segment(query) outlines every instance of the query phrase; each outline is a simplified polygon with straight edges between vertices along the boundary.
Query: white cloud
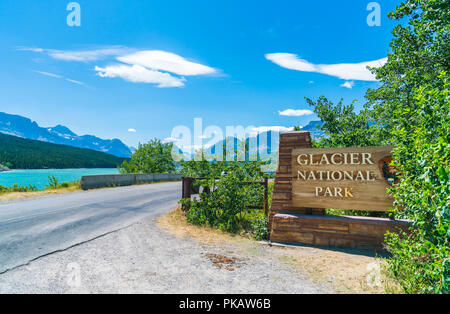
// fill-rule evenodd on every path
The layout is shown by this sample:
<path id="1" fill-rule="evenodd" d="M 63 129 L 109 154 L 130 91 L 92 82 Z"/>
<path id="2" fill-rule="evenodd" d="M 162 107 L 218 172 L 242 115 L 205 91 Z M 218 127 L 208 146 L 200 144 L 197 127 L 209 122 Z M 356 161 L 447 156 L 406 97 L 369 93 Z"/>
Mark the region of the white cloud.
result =
<path id="1" fill-rule="evenodd" d="M 293 129 L 293 127 L 275 126 L 262 126 L 258 127 L 254 127 L 250 129 L 250 135 L 254 136 L 259 133 L 262 133 L 270 131 L 275 132 L 281 132 L 292 131 Z"/>
<path id="2" fill-rule="evenodd" d="M 156 86 L 162 88 L 165 87 L 180 87 L 184 85 L 185 78 L 178 78 L 173 76 L 168 73 L 165 73 L 154 70 L 148 69 L 139 65 L 132 65 L 132 66 L 120 64 L 116 64 L 114 65 L 107 66 L 103 68 L 96 66 L 94 71 L 97 71 L 99 76 L 112 78 L 119 77 L 127 81 L 135 83 L 153 83 L 158 85 Z"/>
<path id="3" fill-rule="evenodd" d="M 164 139 L 163 142 L 167 143 L 171 142 L 175 142 L 179 140 L 179 139 L 171 137 L 168 137 Z"/>
<path id="4" fill-rule="evenodd" d="M 218 70 L 202 64 L 190 61 L 176 54 L 159 50 L 139 50 L 122 46 L 110 46 L 97 49 L 79 50 L 66 50 L 20 47 L 17 50 L 30 51 L 45 54 L 57 60 L 84 62 L 90 62 L 107 59 L 114 59 L 121 62 L 103 67 L 96 65 L 95 69 L 100 77 L 119 77 L 130 82 L 139 83 L 150 83 L 157 84 L 157 87 L 183 87 L 186 80 L 183 76 L 193 76 L 213 74 L 218 73 Z M 83 85 L 81 82 L 70 80 L 71 82 Z"/>
<path id="5" fill-rule="evenodd" d="M 134 53 L 116 58 L 120 61 L 128 64 L 137 65 L 156 70 L 160 70 L 186 76 L 203 75 L 216 73 L 215 69 L 201 64 L 189 61 L 178 55 L 168 52 L 157 50 L 145 50 L 136 52 Z"/>
<path id="6" fill-rule="evenodd" d="M 73 51 L 75 50 L 60 50 L 54 49 L 32 48 L 25 47 L 17 48 L 20 50 L 29 51 L 46 54 L 55 59 L 67 61 L 89 62 L 104 59 L 108 57 L 122 55 L 131 52 L 135 50 L 126 47 L 118 46 L 111 46 L 97 49 L 85 50 Z"/>
<path id="7" fill-rule="evenodd" d="M 86 85 L 82 82 L 75 80 L 63 77 L 63 76 L 48 72 L 42 71 L 33 71 L 35 72 L 43 75 L 60 79 L 63 79 L 72 83 L 85 86 Z"/>
<path id="8" fill-rule="evenodd" d="M 325 74 L 347 80 L 377 81 L 375 77 L 367 68 L 367 66 L 374 67 L 381 67 L 387 60 L 387 58 L 371 61 L 356 63 L 324 64 L 313 64 L 303 59 L 300 59 L 296 54 L 286 53 L 273 53 L 264 55 L 267 59 L 284 68 L 305 72 L 312 72 Z"/>
<path id="9" fill-rule="evenodd" d="M 354 82 L 352 81 L 347 81 L 339 86 L 344 87 L 349 89 L 352 89 L 353 85 L 354 87 Z"/>
<path id="10" fill-rule="evenodd" d="M 64 78 L 61 76 L 53 73 L 42 71 L 34 71 L 34 72 L 47 76 L 57 78 Z"/>
<path id="11" fill-rule="evenodd" d="M 79 81 L 67 78 L 66 79 L 67 81 L 80 85 L 86 85 L 84 83 Z"/>
<path id="12" fill-rule="evenodd" d="M 128 132 L 131 132 L 136 133 L 136 129 L 132 128 L 130 128 L 129 127 Z"/>
<path id="13" fill-rule="evenodd" d="M 289 109 L 282 111 L 278 111 L 280 116 L 294 116 L 298 117 L 299 116 L 312 115 L 314 112 L 310 110 L 302 109 L 294 110 L 296 109 Z"/>

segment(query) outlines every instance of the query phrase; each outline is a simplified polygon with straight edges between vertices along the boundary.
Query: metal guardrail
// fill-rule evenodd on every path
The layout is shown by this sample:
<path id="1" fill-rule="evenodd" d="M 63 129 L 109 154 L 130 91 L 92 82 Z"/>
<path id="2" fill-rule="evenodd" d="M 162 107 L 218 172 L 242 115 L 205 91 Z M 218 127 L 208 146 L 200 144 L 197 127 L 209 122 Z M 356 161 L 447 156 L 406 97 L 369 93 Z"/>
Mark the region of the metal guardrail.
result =
<path id="1" fill-rule="evenodd" d="M 91 175 L 83 176 L 81 179 L 80 185 L 83 190 L 86 190 L 96 188 L 116 186 L 125 186 L 144 183 L 149 183 L 165 181 L 180 181 L 182 178 L 181 174 L 155 173 L 151 174 L 124 174 L 102 175 Z"/>

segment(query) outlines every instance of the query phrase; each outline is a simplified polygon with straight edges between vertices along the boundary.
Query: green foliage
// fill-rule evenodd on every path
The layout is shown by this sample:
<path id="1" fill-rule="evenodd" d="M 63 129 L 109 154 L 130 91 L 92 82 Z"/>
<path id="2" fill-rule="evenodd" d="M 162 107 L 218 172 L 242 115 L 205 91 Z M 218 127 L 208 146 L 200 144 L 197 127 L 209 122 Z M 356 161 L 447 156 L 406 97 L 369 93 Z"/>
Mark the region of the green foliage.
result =
<path id="1" fill-rule="evenodd" d="M 366 109 L 362 110 L 357 114 L 354 109 L 354 102 L 348 105 L 343 105 L 342 100 L 335 104 L 323 96 L 320 96 L 316 102 L 306 97 L 308 104 L 314 108 L 314 111 L 322 121 L 324 125 L 318 126 L 326 135 L 316 142 L 314 142 L 314 147 L 361 147 L 382 145 L 385 141 L 377 128 L 372 127 L 370 111 Z"/>
<path id="2" fill-rule="evenodd" d="M 46 190 L 51 190 L 67 188 L 74 186 L 75 186 L 79 187 L 80 183 L 80 181 L 79 180 L 74 182 L 65 182 L 59 183 L 59 181 L 53 174 L 52 176 L 48 176 L 49 182 L 46 186 Z"/>
<path id="3" fill-rule="evenodd" d="M 79 181 L 73 182 L 67 182 L 59 183 L 57 178 L 54 176 L 49 176 L 49 182 L 46 186 L 46 190 L 52 190 L 65 188 L 69 188 L 74 186 L 78 187 L 80 186 L 80 182 Z M 14 184 L 12 187 L 0 186 L 0 194 L 10 193 L 17 192 L 33 192 L 38 191 L 37 187 L 32 185 L 24 186 L 19 186 L 18 184 Z"/>
<path id="4" fill-rule="evenodd" d="M 378 217 L 385 218 L 392 217 L 392 213 L 388 212 L 365 211 L 363 210 L 349 210 L 333 209 L 330 208 L 326 209 L 326 214 L 329 215 L 336 215 L 353 216 L 374 217 Z"/>
<path id="5" fill-rule="evenodd" d="M 376 89 L 367 91 L 368 104 L 373 106 L 373 112 L 378 128 L 386 132 L 405 124 L 414 127 L 420 115 L 416 113 L 417 103 L 414 99 L 414 95 L 418 89 L 426 85 L 443 91 L 443 81 L 438 77 L 443 73 L 449 73 L 450 61 L 450 7 L 447 0 L 407 0 L 398 6 L 395 11 L 390 13 L 390 17 L 397 20 L 409 16 L 407 25 L 397 25 L 393 31 L 394 39 L 390 42 L 391 52 L 385 65 L 372 71 L 383 84 Z M 398 112 L 399 107 L 405 109 Z"/>
<path id="6" fill-rule="evenodd" d="M 73 182 L 65 182 L 59 183 L 59 181 L 53 174 L 52 176 L 48 176 L 49 182 L 46 186 L 46 190 L 51 190 L 67 188 L 75 186 L 78 187 L 80 187 L 80 180 Z"/>
<path id="7" fill-rule="evenodd" d="M 47 189 L 57 189 L 59 184 L 58 181 L 58 180 L 53 174 L 52 176 L 48 176 L 49 182 L 46 186 Z"/>
<path id="8" fill-rule="evenodd" d="M 208 161 L 203 150 L 199 150 L 195 152 L 195 158 L 188 160 L 180 160 L 181 169 L 181 173 L 186 177 L 192 177 L 201 178 L 208 177 L 212 178 L 221 176 L 225 170 L 227 163 L 223 161 L 218 161 L 214 160 Z"/>
<path id="9" fill-rule="evenodd" d="M 388 273 L 391 277 L 396 279 L 403 289 L 405 293 L 413 294 L 422 293 L 448 293 L 448 288 L 445 290 L 445 285 L 448 287 L 449 270 L 450 262 L 448 247 L 446 250 L 446 255 L 442 256 L 445 251 L 428 241 L 424 241 L 424 238 L 417 232 L 413 232 L 408 235 L 404 233 L 399 234 L 393 233 L 388 233 L 385 240 L 392 255 L 388 260 Z"/>
<path id="10" fill-rule="evenodd" d="M 262 162 L 239 162 L 235 161 L 227 162 L 198 162 L 191 161 L 183 163 L 183 173 L 188 173 L 192 175 L 199 174 L 207 179 L 195 181 L 204 189 L 199 196 L 200 200 L 181 200 L 182 204 L 189 203 L 190 208 L 187 214 L 187 218 L 188 222 L 199 225 L 208 225 L 226 231 L 234 233 L 241 231 L 251 231 L 253 223 L 263 215 L 260 210 L 256 210 L 248 209 L 249 206 L 256 206 L 263 207 L 264 187 L 260 184 L 245 184 L 248 182 L 261 181 L 263 178 L 263 174 L 260 169 Z M 218 173 L 223 175 L 219 179 L 215 179 Z M 197 167 L 195 163 L 200 163 Z"/>
<path id="11" fill-rule="evenodd" d="M 270 235 L 270 233 L 268 227 L 268 218 L 264 216 L 260 217 L 253 222 L 252 226 L 254 237 L 257 240 L 268 240 Z"/>
<path id="12" fill-rule="evenodd" d="M 321 146 L 359 146 L 393 144 L 396 148 L 393 153 L 394 166 L 401 179 L 390 191 L 395 198 L 393 214 L 399 218 L 408 218 L 414 222 L 414 230 L 409 236 L 389 234 L 386 239 L 388 249 L 393 255 L 387 260 L 390 272 L 407 293 L 449 293 L 449 288 L 450 188 L 450 147 L 449 143 L 450 129 L 449 79 L 448 74 L 450 70 L 450 7 L 447 0 L 406 0 L 388 15 L 394 19 L 409 17 L 407 24 L 396 26 L 393 31 L 394 38 L 390 43 L 391 51 L 384 66 L 372 69 L 382 84 L 377 88 L 366 93 L 367 102 L 363 111 L 357 114 L 353 112 L 353 106 L 335 106 L 322 97 L 316 103 L 309 101 L 325 123 L 323 129 L 329 136 L 317 144 Z"/>
<path id="13" fill-rule="evenodd" d="M 394 258 L 388 261 L 392 268 L 395 275 L 397 267 L 395 254 L 404 256 L 406 266 L 415 270 L 413 277 L 398 277 L 405 282 L 403 286 L 406 292 L 419 293 L 440 292 L 449 293 L 450 275 L 449 247 L 450 239 L 450 161 L 449 131 L 450 127 L 450 105 L 448 91 L 448 78 L 444 73 L 441 77 L 444 82 L 442 90 L 426 85 L 422 86 L 416 90 L 414 95 L 415 113 L 415 125 L 408 125 L 400 122 L 393 132 L 397 139 L 397 147 L 394 151 L 394 165 L 401 175 L 401 182 L 391 191 L 395 198 L 395 213 L 397 217 L 412 219 L 417 229 L 414 245 L 407 239 L 398 239 L 394 237 L 388 242 L 390 251 L 394 254 Z M 409 108 L 398 106 L 394 112 L 394 117 L 400 117 L 404 111 L 409 112 Z M 426 263 L 420 263 L 417 258 L 424 250 L 431 253 L 426 258 Z"/>
<path id="14" fill-rule="evenodd" d="M 154 139 L 145 144 L 139 144 L 138 148 L 132 155 L 130 161 L 124 161 L 119 168 L 121 173 L 140 173 L 144 174 L 149 173 L 168 173 L 175 172 L 176 166 L 172 156 L 173 143 L 163 143 L 158 139 Z"/>
<path id="15" fill-rule="evenodd" d="M 180 163 L 182 167 L 181 172 L 184 176 L 189 177 L 203 178 L 205 177 L 210 178 L 219 177 L 237 168 L 241 169 L 248 178 L 261 178 L 265 176 L 265 175 L 260 168 L 266 164 L 264 161 L 215 161 L 217 160 L 208 161 L 205 159 L 197 161 L 194 160 L 182 161 Z"/>
<path id="16" fill-rule="evenodd" d="M 75 185 L 79 185 L 79 183 L 77 182 L 64 182 L 60 184 L 59 183 L 58 188 L 68 188 Z"/>
<path id="17" fill-rule="evenodd" d="M 11 187 L 0 186 L 0 194 L 16 192 L 30 192 L 37 191 L 37 189 L 36 187 L 31 185 L 27 186 L 19 186 L 16 184 L 15 184 Z"/>
<path id="18" fill-rule="evenodd" d="M 12 168 L 13 164 L 12 166 L 12 163 L 8 162 L 0 162 L 0 170 L 7 170 L 11 168 Z"/>
<path id="19" fill-rule="evenodd" d="M 393 258 L 387 260 L 394 275 L 407 293 L 449 293 L 449 269 L 450 207 L 449 164 L 450 156 L 449 135 L 450 123 L 449 84 L 448 75 L 450 68 L 450 7 L 447 0 L 406 0 L 395 9 L 389 16 L 395 20 L 409 16 L 408 25 L 397 25 L 393 31 L 394 38 L 390 45 L 392 51 L 385 66 L 372 70 L 383 84 L 375 90 L 369 90 L 367 96 L 377 128 L 391 135 L 392 142 L 398 147 L 394 150 L 394 165 L 401 177 L 401 181 L 391 192 L 395 198 L 395 213 L 397 217 L 408 218 L 413 220 L 416 230 L 411 238 L 389 235 L 387 243 Z"/>
<path id="20" fill-rule="evenodd" d="M 72 168 L 113 168 L 122 163 L 125 158 L 121 158 L 101 152 L 87 149 L 76 148 L 70 146 L 54 144 L 40 141 L 24 139 L 14 136 L 4 134 L 0 134 L 0 160 L 6 162 L 3 164 L 9 168 L 24 169 L 44 169 L 53 168 L 57 169 Z"/>

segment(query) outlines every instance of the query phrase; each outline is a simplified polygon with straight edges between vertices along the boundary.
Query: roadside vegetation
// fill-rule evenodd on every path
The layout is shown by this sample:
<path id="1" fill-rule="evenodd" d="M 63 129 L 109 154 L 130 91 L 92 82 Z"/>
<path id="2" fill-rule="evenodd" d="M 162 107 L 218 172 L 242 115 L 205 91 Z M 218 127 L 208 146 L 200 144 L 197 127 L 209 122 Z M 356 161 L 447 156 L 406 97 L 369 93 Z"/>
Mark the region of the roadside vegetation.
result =
<path id="1" fill-rule="evenodd" d="M 137 149 L 132 155 L 129 161 L 124 161 L 118 168 L 121 173 L 137 173 L 141 174 L 154 173 L 171 173 L 176 171 L 176 165 L 172 157 L 172 153 L 173 143 L 164 143 L 158 139 L 153 139 L 147 143 L 139 145 Z"/>
<path id="2" fill-rule="evenodd" d="M 123 162 L 119 169 L 121 173 L 169 173 L 179 171 L 186 177 L 203 178 L 199 180 L 195 180 L 195 184 L 199 191 L 198 197 L 191 200 L 181 200 L 183 207 L 187 209 L 185 215 L 188 222 L 200 226 L 207 226 L 236 234 L 250 235 L 260 240 L 268 238 L 267 219 L 263 209 L 264 195 L 264 187 L 259 182 L 263 181 L 266 175 L 260 168 L 266 163 L 262 161 L 250 161 L 247 153 L 247 161 L 220 161 L 214 156 L 207 156 L 203 150 L 196 151 L 197 157 L 192 160 L 183 160 L 177 163 L 172 158 L 173 143 L 162 143 L 159 139 L 155 139 L 145 144 L 140 144 L 137 150 L 132 155 L 129 161 Z M 269 184 L 268 199 L 270 205 L 271 190 L 274 184 Z M 224 146 L 224 155 L 228 152 Z M 248 182 L 255 182 L 253 185 Z"/>
<path id="3" fill-rule="evenodd" d="M 5 200 L 9 200 L 21 198 L 37 196 L 51 194 L 56 194 L 75 191 L 80 189 L 80 181 L 72 182 L 59 182 L 55 176 L 48 176 L 49 181 L 44 190 L 38 190 L 36 186 L 31 185 L 25 186 L 20 186 L 16 184 L 10 187 L 2 186 L 0 184 L 0 201 Z"/>
<path id="4" fill-rule="evenodd" d="M 199 194 L 198 198 L 180 200 L 183 208 L 187 209 L 186 214 L 187 221 L 193 224 L 216 228 L 227 232 L 251 235 L 260 240 L 268 238 L 267 221 L 263 208 L 264 196 L 264 186 L 258 183 L 264 180 L 265 176 L 261 169 L 265 162 L 261 161 L 219 161 L 215 160 L 209 161 L 202 157 L 199 161 L 181 161 L 182 174 L 189 177 L 202 178 L 202 180 L 197 180 L 194 184 L 199 187 Z M 196 153 L 204 155 L 202 150 Z M 253 209 L 249 207 L 256 207 L 259 209 Z M 271 188 L 269 184 L 269 196 Z"/>
<path id="5" fill-rule="evenodd" d="M 388 191 L 396 200 L 390 214 L 397 218 L 405 218 L 413 221 L 414 227 L 409 234 L 386 234 L 386 245 L 392 256 L 386 260 L 388 264 L 387 273 L 396 279 L 405 293 L 449 293 L 450 275 L 450 254 L 449 250 L 450 228 L 450 147 L 449 143 L 450 131 L 449 73 L 450 69 L 450 7 L 447 0 L 406 0 L 388 15 L 391 19 L 408 21 L 394 28 L 387 63 L 380 68 L 372 69 L 381 83 L 380 87 L 368 90 L 366 96 L 367 101 L 362 111 L 356 112 L 353 104 L 333 103 L 323 96 L 316 100 L 306 99 L 324 123 L 320 128 L 326 133 L 326 137 L 315 143 L 315 147 L 337 147 L 394 145 L 393 164 L 401 180 Z"/>

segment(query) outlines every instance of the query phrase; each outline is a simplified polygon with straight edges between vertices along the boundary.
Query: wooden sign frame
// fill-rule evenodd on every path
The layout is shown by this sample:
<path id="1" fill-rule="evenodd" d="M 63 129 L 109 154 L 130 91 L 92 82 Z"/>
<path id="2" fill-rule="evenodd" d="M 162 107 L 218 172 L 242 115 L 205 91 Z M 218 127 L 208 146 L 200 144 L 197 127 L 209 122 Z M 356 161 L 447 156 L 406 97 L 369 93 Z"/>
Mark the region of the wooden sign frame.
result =
<path id="1" fill-rule="evenodd" d="M 274 184 L 269 216 L 270 241 L 275 242 L 349 248 L 371 249 L 382 250 L 384 246 L 384 237 L 387 231 L 394 232 L 401 230 L 407 232 L 411 226 L 411 222 L 384 218 L 326 215 L 326 208 L 383 211 L 388 210 L 393 201 L 385 191 L 389 186 L 387 179 L 396 180 L 388 164 L 393 147 L 338 148 L 334 149 L 312 149 L 310 133 L 303 131 L 292 131 L 280 134 L 278 165 Z M 316 187 L 322 188 L 320 197 L 315 197 Z M 352 189 L 346 191 L 354 197 L 345 197 L 345 187 Z M 323 171 L 312 175 L 307 171 Z M 303 171 L 299 179 L 298 171 Z"/>

